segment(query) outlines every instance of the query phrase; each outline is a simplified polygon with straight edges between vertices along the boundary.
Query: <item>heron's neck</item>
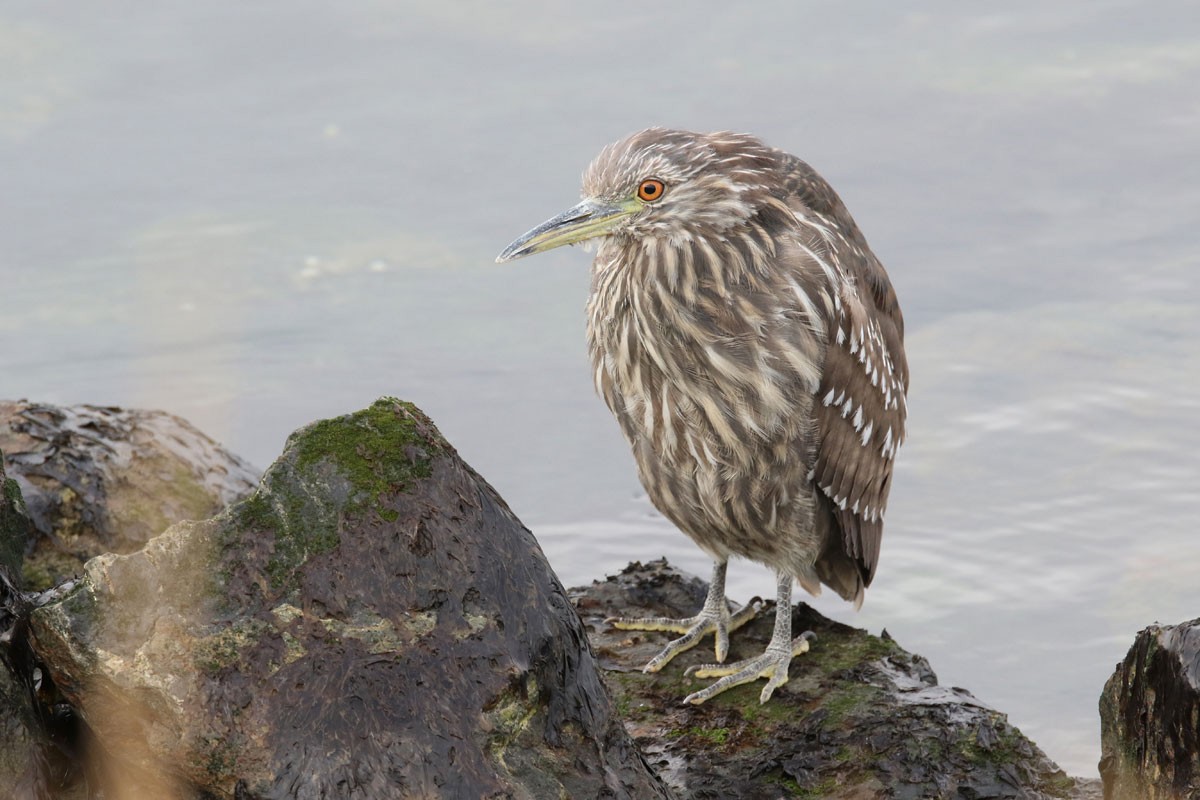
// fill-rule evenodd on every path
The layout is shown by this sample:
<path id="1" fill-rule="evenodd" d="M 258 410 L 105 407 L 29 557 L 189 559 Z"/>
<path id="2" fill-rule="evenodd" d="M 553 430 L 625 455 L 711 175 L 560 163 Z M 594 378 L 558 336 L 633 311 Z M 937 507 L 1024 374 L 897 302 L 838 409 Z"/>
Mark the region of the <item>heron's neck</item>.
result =
<path id="1" fill-rule="evenodd" d="M 778 244 L 768 232 L 750 223 L 728 229 L 723 235 L 703 237 L 643 237 L 636 239 L 605 239 L 599 246 L 593 268 L 593 292 L 605 292 L 616 303 L 623 297 L 632 302 L 638 296 L 652 295 L 657 303 L 678 303 L 693 309 L 702 296 L 719 300 L 728 298 L 733 287 L 758 289 L 770 275 L 770 259 L 778 252 Z"/>

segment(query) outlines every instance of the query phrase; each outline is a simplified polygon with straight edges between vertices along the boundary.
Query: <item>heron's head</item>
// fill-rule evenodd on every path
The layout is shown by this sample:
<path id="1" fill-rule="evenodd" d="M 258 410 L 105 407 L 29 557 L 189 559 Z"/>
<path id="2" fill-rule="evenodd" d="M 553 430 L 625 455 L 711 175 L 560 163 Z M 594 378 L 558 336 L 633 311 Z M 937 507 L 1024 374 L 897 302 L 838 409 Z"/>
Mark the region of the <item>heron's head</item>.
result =
<path id="1" fill-rule="evenodd" d="M 605 147 L 584 173 L 582 202 L 524 234 L 502 252 L 496 261 L 503 262 L 564 245 L 605 237 L 622 239 L 663 238 L 679 244 L 700 237 L 718 236 L 749 218 L 770 195 L 779 155 L 752 135 L 726 132 L 704 134 L 651 127 Z"/>

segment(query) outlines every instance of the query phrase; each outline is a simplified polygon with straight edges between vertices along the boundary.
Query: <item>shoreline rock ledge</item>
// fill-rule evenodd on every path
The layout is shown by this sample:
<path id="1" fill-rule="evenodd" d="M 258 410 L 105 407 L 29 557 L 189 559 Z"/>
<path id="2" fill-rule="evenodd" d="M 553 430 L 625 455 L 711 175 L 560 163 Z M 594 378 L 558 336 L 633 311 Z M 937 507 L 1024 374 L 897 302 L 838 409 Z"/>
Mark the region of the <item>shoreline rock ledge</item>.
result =
<path id="1" fill-rule="evenodd" d="M 819 634 L 811 651 L 793 663 L 790 682 L 766 705 L 757 704 L 758 687 L 740 687 L 698 708 L 678 704 L 693 683 L 683 670 L 706 656 L 701 648 L 683 655 L 656 676 L 638 671 L 663 636 L 615 631 L 601 621 L 610 614 L 691 613 L 704 595 L 704 584 L 659 562 L 632 565 L 619 576 L 566 592 L 532 536 L 489 485 L 464 463 L 427 417 L 411 405 L 386 397 L 365 410 L 312 424 L 295 433 L 252 495 L 206 521 L 176 523 L 136 552 L 92 557 L 80 578 L 37 596 L 16 586 L 12 548 L 0 582 L 0 671 L 10 709 L 0 715 L 0 753 L 29 752 L 25 759 L 0 759 L 0 798 L 154 797 L 183 799 L 484 797 L 493 798 L 1046 798 L 1099 797 L 1095 784 L 1069 778 L 1004 718 L 962 690 L 938 686 L 928 663 L 891 640 L 831 622 L 801 603 L 794 624 Z M 762 648 L 770 629 L 769 613 L 735 635 L 733 657 Z"/>

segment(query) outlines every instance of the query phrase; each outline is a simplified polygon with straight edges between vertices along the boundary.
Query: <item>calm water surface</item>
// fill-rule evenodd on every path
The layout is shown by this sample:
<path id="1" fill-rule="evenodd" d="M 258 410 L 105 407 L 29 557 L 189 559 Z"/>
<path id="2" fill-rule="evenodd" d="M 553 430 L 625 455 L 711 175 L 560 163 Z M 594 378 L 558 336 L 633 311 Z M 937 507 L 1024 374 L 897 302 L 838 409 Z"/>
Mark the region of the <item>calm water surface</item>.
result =
<path id="1" fill-rule="evenodd" d="M 1199 615 L 1200 414 L 1200 8 L 1189 2 L 1061 2 L 968 7 L 948 0 L 905 11 L 896 4 L 662 2 L 647 4 L 368 2 L 359 4 L 7 2 L 0 7 L 0 396 L 155 407 L 179 413 L 263 467 L 295 426 L 394 394 L 419 403 L 534 530 L 565 583 L 585 582 L 632 560 L 661 556 L 706 575 L 705 557 L 648 506 L 616 427 L 591 389 L 582 333 L 588 255 L 565 250 L 498 268 L 492 257 L 517 234 L 575 201 L 580 171 L 603 143 L 646 125 L 749 130 L 810 160 L 836 185 L 890 271 L 905 308 L 912 375 L 910 438 L 899 459 L 880 571 L 862 612 L 823 596 L 819 608 L 929 656 L 944 682 L 965 686 L 1009 716 L 1072 773 L 1093 775 L 1099 751 L 1097 694 L 1140 626 Z M 774 586 L 766 569 L 745 563 L 731 569 L 730 595 L 743 601 Z"/>

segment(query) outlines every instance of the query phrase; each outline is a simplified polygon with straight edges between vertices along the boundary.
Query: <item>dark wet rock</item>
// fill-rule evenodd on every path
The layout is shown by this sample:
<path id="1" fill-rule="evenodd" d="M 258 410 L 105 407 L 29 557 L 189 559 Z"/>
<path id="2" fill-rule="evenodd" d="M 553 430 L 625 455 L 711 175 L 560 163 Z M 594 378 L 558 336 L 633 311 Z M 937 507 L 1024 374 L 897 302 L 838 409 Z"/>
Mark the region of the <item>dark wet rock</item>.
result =
<path id="1" fill-rule="evenodd" d="M 19 574 L 25 551 L 31 539 L 32 527 L 18 482 L 6 474 L 3 451 L 0 451 L 0 568 L 5 568 L 14 576 Z"/>
<path id="2" fill-rule="evenodd" d="M 0 798 L 5 797 L 5 787 L 28 786 L 32 780 L 32 772 L 28 767 L 37 751 L 37 727 L 30 689 L 19 681 L 17 669 L 0 668 Z M 14 576 L 19 574 L 22 557 L 31 528 L 17 483 L 6 476 L 0 456 L 0 662 L 9 667 L 9 642 L 21 611 L 22 594 Z M 31 671 L 23 664 L 20 671 Z"/>
<path id="3" fill-rule="evenodd" d="M 1200 798 L 1200 619 L 1171 626 L 1153 625 L 1139 632 L 1128 654 L 1105 685 L 1100 701 L 1102 758 L 1100 764 L 1105 800 L 1177 800 L 1181 798 Z"/>
<path id="4" fill-rule="evenodd" d="M 106 554 L 90 560 L 78 586 L 32 612 L 30 643 L 54 691 L 80 716 L 89 784 L 113 797 L 134 786 L 141 796 L 226 798 L 411 797 L 668 797 L 615 715 L 579 619 L 533 538 L 489 485 L 462 462 L 428 419 L 411 405 L 385 399 L 366 410 L 298 430 L 253 495 L 210 521 L 178 523 L 131 555 Z"/>
<path id="5" fill-rule="evenodd" d="M 63 407 L 37 403 L 0 401 L 0 450 L 4 451 L 9 474 L 19 485 L 35 529 L 24 564 L 25 581 L 31 588 L 43 589 L 79 572 L 87 559 L 104 552 L 132 553 L 172 523 L 186 519 L 205 519 L 250 493 L 257 480 L 257 471 L 181 419 L 163 412 L 82 405 Z"/>
<path id="6" fill-rule="evenodd" d="M 23 550 L 32 530 L 17 483 L 6 476 L 0 456 L 0 584 L 0 800 L 40 800 L 47 797 L 74 798 L 70 791 L 61 791 L 77 782 L 79 764 L 69 745 L 77 734 L 74 714 L 54 692 L 52 684 L 43 680 L 43 666 L 33 651 L 29 639 L 30 614 L 38 605 L 53 601 L 70 586 L 39 593 L 25 592 L 19 579 Z"/>
<path id="7" fill-rule="evenodd" d="M 27 593 L 18 588 L 8 567 L 0 566 L 0 722 L 0 800 L 82 800 L 80 776 L 84 767 L 77 745 L 84 738 L 76 712 L 55 690 L 53 682 L 46 677 L 45 667 L 33 650 L 29 635 L 30 613 L 39 606 L 55 601 L 73 588 L 74 580 L 42 593 Z"/>
<path id="8" fill-rule="evenodd" d="M 26 688 L 7 670 L 0 670 L 0 757 L 0 799 L 12 800 L 36 797 L 36 789 L 40 772 L 33 764 L 41 751 L 41 739 L 38 733 L 34 711 Z"/>
<path id="9" fill-rule="evenodd" d="M 29 768 L 38 749 L 38 745 L 33 710 L 27 691 L 9 670 L 0 670 L 0 798 L 5 798 L 31 794 L 34 771 Z"/>
<path id="10" fill-rule="evenodd" d="M 570 592 L 583 619 L 618 708 L 649 761 L 678 796 L 692 798 L 977 798 L 1054 798 L 1095 796 L 1095 787 L 1068 777 L 1000 714 L 961 689 L 939 686 L 929 663 L 893 642 L 829 620 L 802 602 L 793 614 L 794 635 L 810 629 L 818 635 L 810 651 L 793 660 L 789 680 L 766 705 L 759 705 L 760 684 L 737 687 L 698 707 L 680 705 L 680 699 L 704 683 L 684 676 L 686 666 L 713 660 L 708 642 L 680 656 L 657 675 L 644 675 L 639 668 L 665 644 L 667 634 L 619 631 L 602 622 L 607 616 L 690 616 L 703 602 L 707 585 L 660 562 L 629 566 L 621 575 Z M 730 660 L 761 653 L 770 638 L 774 614 L 768 605 L 753 622 L 732 636 Z"/>

